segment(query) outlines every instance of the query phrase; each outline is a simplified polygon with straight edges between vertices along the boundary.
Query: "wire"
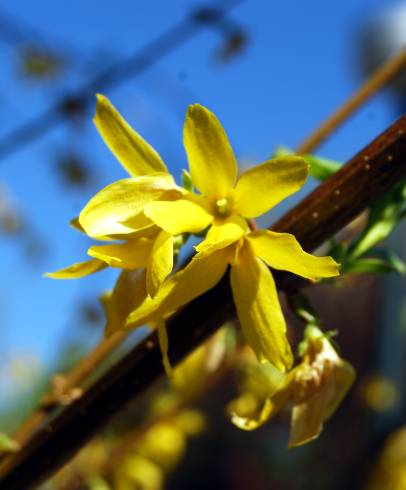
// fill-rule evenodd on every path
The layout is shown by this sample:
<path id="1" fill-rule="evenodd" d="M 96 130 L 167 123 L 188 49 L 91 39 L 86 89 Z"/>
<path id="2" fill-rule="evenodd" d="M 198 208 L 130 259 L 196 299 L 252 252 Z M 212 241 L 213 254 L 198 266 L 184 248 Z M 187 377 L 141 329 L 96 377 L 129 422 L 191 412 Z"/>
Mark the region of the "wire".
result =
<path id="1" fill-rule="evenodd" d="M 240 4 L 243 0 L 230 0 L 221 8 L 201 8 L 193 12 L 171 28 L 122 61 L 115 63 L 97 75 L 90 81 L 71 94 L 64 97 L 42 113 L 0 138 L 0 160 L 20 150 L 53 128 L 59 123 L 67 119 L 82 116 L 87 113 L 90 104 L 93 104 L 95 94 L 118 86 L 148 69 L 172 51 L 197 35 L 201 28 L 208 25 L 215 25 L 222 21 L 230 9 Z"/>

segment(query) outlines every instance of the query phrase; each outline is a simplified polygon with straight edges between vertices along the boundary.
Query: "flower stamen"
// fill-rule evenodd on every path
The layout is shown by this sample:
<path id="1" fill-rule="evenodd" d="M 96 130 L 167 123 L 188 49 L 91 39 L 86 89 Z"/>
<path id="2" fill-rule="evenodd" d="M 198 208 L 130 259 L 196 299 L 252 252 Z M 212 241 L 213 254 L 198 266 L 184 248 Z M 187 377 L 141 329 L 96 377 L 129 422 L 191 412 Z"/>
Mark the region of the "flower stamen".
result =
<path id="1" fill-rule="evenodd" d="M 222 197 L 222 198 L 216 199 L 214 203 L 214 215 L 220 218 L 225 218 L 229 216 L 232 212 L 233 210 L 233 204 L 230 198 Z"/>

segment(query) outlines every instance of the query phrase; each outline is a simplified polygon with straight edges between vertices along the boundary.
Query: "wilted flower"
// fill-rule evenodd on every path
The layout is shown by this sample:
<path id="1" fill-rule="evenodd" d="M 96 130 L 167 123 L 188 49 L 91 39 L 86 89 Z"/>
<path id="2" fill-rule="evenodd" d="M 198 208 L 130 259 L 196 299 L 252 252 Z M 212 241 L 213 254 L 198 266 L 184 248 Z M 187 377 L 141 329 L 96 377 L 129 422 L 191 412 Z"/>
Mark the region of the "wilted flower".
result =
<path id="1" fill-rule="evenodd" d="M 304 444 L 318 437 L 323 427 L 324 421 L 332 415 L 339 405 L 353 382 L 355 375 L 354 369 L 349 363 L 340 358 L 328 339 L 322 332 L 315 327 L 309 327 L 307 331 L 306 345 L 301 363 L 291 371 L 285 374 L 279 372 L 269 365 L 260 365 L 252 366 L 250 371 L 246 373 L 245 388 L 249 387 L 240 397 L 232 402 L 229 407 L 232 422 L 238 427 L 245 430 L 254 430 L 265 423 L 285 406 L 289 404 L 292 408 L 291 425 L 289 443 L 290 447 Z M 259 375 L 262 383 L 255 382 Z"/>

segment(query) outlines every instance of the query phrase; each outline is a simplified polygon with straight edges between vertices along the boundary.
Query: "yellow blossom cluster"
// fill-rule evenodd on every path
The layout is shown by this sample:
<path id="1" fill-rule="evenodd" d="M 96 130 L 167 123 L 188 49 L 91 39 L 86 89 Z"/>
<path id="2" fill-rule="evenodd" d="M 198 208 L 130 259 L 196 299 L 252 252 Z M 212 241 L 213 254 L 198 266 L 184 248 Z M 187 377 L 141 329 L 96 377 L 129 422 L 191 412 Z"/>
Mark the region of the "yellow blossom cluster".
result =
<path id="1" fill-rule="evenodd" d="M 214 114 L 199 104 L 191 105 L 187 112 L 184 128 L 184 143 L 194 190 L 177 185 L 160 156 L 123 118 L 104 96 L 98 95 L 95 123 L 103 139 L 130 176 L 111 184 L 96 194 L 84 207 L 74 225 L 91 237 L 105 243 L 91 246 L 87 253 L 93 258 L 47 275 L 56 278 L 78 278 L 109 266 L 131 271 L 141 271 L 134 283 L 135 295 L 122 301 L 121 295 L 129 295 L 128 290 L 105 297 L 106 309 L 116 314 L 116 321 L 108 322 L 107 335 L 119 329 L 131 329 L 147 324 L 160 328 L 163 337 L 165 319 L 182 306 L 216 285 L 229 267 L 232 291 L 243 333 L 261 362 L 269 362 L 282 372 L 292 367 L 293 357 L 286 333 L 286 325 L 279 302 L 274 280 L 269 267 L 287 271 L 312 280 L 338 275 L 338 264 L 330 257 L 318 257 L 305 253 L 293 235 L 265 230 L 251 230 L 249 223 L 298 190 L 304 183 L 308 173 L 308 166 L 302 157 L 289 155 L 269 160 L 238 175 L 236 159 L 224 129 Z M 179 238 L 187 234 L 204 235 L 192 260 L 183 270 L 173 273 L 175 248 Z M 117 307 L 121 302 L 127 305 L 125 316 Z"/>

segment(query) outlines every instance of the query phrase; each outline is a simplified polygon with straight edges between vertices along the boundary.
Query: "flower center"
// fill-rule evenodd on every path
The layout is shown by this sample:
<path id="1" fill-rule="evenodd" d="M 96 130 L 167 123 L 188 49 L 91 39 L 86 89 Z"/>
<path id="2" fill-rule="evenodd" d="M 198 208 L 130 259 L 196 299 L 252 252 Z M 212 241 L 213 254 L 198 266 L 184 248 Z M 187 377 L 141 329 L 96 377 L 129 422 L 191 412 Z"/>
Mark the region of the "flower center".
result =
<path id="1" fill-rule="evenodd" d="M 223 198 L 216 199 L 213 204 L 213 210 L 215 215 L 220 218 L 225 218 L 229 216 L 232 212 L 233 210 L 233 203 L 231 199 L 226 197 L 221 197 Z"/>

